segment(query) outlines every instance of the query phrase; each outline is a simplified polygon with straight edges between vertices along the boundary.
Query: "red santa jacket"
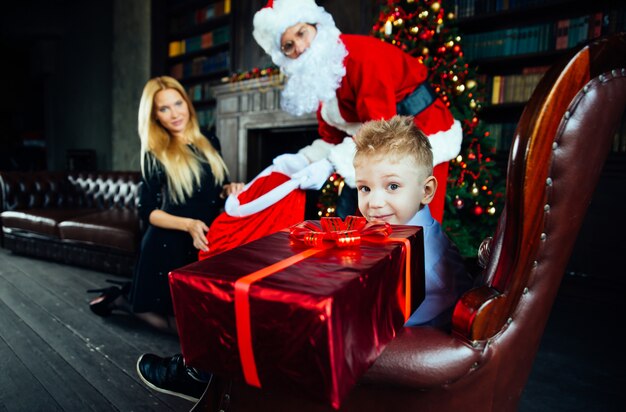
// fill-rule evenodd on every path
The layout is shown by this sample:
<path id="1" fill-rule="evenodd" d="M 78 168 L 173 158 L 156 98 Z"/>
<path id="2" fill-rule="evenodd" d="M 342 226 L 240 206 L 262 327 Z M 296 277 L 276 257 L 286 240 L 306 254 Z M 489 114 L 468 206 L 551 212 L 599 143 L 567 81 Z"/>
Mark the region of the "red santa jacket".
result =
<path id="1" fill-rule="evenodd" d="M 342 34 L 340 38 L 349 52 L 344 61 L 346 72 L 336 93 L 337 99 L 322 104 L 318 110 L 319 133 L 323 140 L 329 143 L 338 144 L 347 136 L 353 136 L 361 123 L 371 120 L 388 119 L 397 114 L 396 105 L 428 79 L 428 69 L 416 58 L 412 57 L 395 46 L 367 36 Z M 437 99 L 415 117 L 415 124 L 430 138 L 436 164 L 452 159 L 458 154 L 462 137 L 460 125 L 454 126 L 453 116 L 441 100 Z"/>

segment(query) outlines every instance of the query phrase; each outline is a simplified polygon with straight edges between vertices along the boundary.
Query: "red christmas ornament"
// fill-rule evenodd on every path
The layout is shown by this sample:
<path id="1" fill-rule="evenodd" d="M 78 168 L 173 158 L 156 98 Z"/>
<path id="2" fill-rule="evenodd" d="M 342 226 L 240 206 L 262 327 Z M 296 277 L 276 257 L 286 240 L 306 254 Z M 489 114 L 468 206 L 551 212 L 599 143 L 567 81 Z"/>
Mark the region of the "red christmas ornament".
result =
<path id="1" fill-rule="evenodd" d="M 482 214 L 484 210 L 480 205 L 476 205 L 472 210 L 473 214 L 477 216 L 483 215 Z"/>

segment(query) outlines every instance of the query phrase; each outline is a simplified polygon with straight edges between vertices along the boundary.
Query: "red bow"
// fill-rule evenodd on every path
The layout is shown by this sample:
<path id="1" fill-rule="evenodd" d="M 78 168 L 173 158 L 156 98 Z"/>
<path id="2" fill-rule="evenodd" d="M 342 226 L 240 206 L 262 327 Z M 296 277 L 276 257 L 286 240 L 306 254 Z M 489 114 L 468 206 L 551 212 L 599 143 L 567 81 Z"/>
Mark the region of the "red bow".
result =
<path id="1" fill-rule="evenodd" d="M 368 223 L 364 217 L 358 216 L 347 216 L 345 222 L 337 217 L 324 217 L 320 219 L 321 228 L 310 221 L 305 221 L 295 225 L 290 228 L 290 237 L 294 240 L 303 243 L 308 246 L 313 247 L 321 246 L 326 241 L 332 241 L 339 247 L 347 247 L 359 245 L 362 237 L 388 237 L 392 231 L 391 225 L 387 223 Z"/>

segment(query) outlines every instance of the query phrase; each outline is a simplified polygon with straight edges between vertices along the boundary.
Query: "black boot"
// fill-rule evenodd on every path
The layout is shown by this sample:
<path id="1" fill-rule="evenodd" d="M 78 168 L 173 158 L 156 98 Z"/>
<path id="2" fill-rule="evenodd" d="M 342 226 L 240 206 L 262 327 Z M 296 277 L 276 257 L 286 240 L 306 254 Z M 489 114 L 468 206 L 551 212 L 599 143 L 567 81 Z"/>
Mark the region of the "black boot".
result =
<path id="1" fill-rule="evenodd" d="M 202 378 L 194 368 L 185 366 L 182 354 L 178 354 L 167 358 L 163 358 L 153 354 L 144 354 L 139 357 L 136 366 L 137 372 L 142 381 L 150 388 L 160 392 L 180 397 L 193 402 L 197 402 L 202 396 L 205 390 L 212 379 L 212 375 L 208 374 L 206 378 Z"/>

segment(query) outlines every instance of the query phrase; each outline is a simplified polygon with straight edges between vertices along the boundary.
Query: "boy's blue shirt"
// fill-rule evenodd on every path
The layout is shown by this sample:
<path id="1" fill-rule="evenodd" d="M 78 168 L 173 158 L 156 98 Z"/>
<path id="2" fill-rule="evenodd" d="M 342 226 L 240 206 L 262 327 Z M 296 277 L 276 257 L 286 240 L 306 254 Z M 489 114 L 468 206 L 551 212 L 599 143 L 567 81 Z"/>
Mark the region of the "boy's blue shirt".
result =
<path id="1" fill-rule="evenodd" d="M 451 310 L 461 294 L 472 286 L 472 281 L 465 268 L 464 261 L 455 245 L 450 241 L 443 231 L 439 223 L 431 215 L 427 205 L 420 210 L 405 225 L 423 226 L 424 244 L 425 290 L 425 296 L 424 300 L 415 312 L 414 312 L 404 326 L 413 326 L 425 324 L 431 324 L 435 326 L 442 325 L 450 321 Z"/>

